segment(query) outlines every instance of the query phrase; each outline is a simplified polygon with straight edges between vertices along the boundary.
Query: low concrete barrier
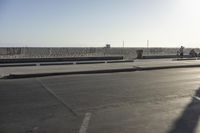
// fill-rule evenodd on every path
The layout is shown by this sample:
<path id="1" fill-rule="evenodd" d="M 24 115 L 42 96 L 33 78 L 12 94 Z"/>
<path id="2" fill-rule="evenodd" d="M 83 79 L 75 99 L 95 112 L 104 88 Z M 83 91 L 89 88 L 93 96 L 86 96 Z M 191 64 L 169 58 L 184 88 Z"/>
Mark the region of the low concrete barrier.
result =
<path id="1" fill-rule="evenodd" d="M 154 56 L 148 55 L 150 56 L 143 56 L 142 59 L 158 59 L 171 58 L 178 58 L 178 56 L 176 55 L 152 55 Z M 191 58 L 191 56 L 189 55 L 184 55 L 184 58 Z"/>
<path id="2" fill-rule="evenodd" d="M 134 60 L 104 60 L 102 61 L 77 61 L 73 62 L 75 61 L 63 62 L 41 62 L 25 63 L 4 63 L 0 64 L 0 67 L 20 67 L 35 66 L 45 66 L 60 65 L 73 65 L 88 64 L 95 64 L 110 63 L 121 63 L 134 62 Z"/>
<path id="3" fill-rule="evenodd" d="M 94 61 L 109 60 L 123 60 L 123 56 L 102 56 L 100 57 L 74 57 L 58 58 L 24 58 L 8 59 L 0 59 L 0 63 L 25 63 L 40 62 L 55 62 L 70 61 Z"/>

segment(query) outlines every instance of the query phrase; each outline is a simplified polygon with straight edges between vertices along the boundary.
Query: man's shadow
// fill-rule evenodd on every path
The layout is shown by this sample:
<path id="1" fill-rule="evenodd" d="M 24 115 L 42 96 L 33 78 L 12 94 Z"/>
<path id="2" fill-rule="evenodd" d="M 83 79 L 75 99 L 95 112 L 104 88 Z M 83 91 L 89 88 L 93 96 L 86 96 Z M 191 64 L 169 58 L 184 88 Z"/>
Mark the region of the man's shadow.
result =
<path id="1" fill-rule="evenodd" d="M 174 123 L 171 129 L 168 133 L 194 133 L 196 128 L 198 124 L 198 122 L 200 115 L 200 87 L 196 92 L 192 99 L 192 101 L 187 105 L 185 109 L 181 115 Z"/>

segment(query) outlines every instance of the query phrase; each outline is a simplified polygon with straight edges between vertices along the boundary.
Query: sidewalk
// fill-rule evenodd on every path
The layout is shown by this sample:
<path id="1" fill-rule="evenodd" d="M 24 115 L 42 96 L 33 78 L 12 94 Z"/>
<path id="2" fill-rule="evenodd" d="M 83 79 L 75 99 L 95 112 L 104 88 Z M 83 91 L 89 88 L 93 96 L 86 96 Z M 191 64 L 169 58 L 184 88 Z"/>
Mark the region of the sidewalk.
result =
<path id="1" fill-rule="evenodd" d="M 34 66 L 14 67 L 4 67 L 0 68 L 0 74 L 1 78 L 24 78 L 36 77 L 49 76 L 58 75 L 79 74 L 100 73 L 122 72 L 135 71 L 149 70 L 162 69 L 176 68 L 195 67 L 200 67 L 200 60 L 192 60 L 174 61 L 171 59 L 158 59 L 154 60 L 135 60 L 134 62 L 122 63 L 113 63 L 93 64 L 72 65 L 64 65 L 44 66 Z"/>

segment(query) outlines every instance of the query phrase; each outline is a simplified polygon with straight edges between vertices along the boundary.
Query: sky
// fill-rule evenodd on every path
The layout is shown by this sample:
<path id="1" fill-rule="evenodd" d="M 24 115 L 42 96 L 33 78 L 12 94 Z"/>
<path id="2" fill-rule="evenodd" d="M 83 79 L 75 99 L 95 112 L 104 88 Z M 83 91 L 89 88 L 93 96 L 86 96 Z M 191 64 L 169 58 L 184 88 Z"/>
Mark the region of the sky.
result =
<path id="1" fill-rule="evenodd" d="M 0 0 L 0 47 L 102 47 L 107 44 L 111 44 L 111 47 L 122 47 L 124 42 L 124 47 L 147 47 L 147 40 L 149 40 L 149 47 L 179 47 L 182 45 L 186 47 L 200 47 L 200 0 Z"/>

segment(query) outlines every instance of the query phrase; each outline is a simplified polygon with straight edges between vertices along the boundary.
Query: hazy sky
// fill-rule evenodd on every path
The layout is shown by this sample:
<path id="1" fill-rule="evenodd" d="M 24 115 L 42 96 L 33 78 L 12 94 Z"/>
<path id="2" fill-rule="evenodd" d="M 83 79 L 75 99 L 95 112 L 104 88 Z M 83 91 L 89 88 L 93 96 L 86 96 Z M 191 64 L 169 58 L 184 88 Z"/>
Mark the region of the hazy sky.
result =
<path id="1" fill-rule="evenodd" d="M 148 39 L 150 43 L 150 47 L 178 47 L 181 45 L 188 47 L 200 47 L 200 0 L 0 0 L 0 46 L 46 46 L 83 47 L 85 46 L 90 47 L 101 47 L 108 43 L 112 46 L 118 47 L 122 46 L 123 39 L 125 43 L 125 47 L 145 47 Z"/>

